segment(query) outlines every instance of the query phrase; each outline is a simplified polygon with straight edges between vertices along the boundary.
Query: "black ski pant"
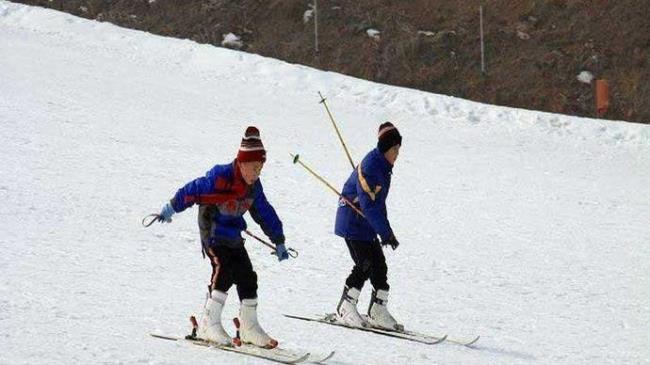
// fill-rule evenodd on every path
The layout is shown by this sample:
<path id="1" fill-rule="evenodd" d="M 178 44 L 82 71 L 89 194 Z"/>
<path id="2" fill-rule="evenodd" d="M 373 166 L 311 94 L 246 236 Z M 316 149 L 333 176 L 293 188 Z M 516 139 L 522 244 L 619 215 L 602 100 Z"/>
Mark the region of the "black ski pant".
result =
<path id="1" fill-rule="evenodd" d="M 346 286 L 356 288 L 360 290 L 363 288 L 365 281 L 369 279 L 375 290 L 389 290 L 389 286 L 387 282 L 387 267 L 385 257 L 381 246 L 379 240 L 367 241 L 361 241 L 346 239 L 345 240 L 351 256 L 354 262 L 354 266 L 346 281 Z"/>
<path id="2" fill-rule="evenodd" d="M 238 295 L 240 300 L 257 298 L 257 275 L 253 269 L 251 262 L 245 247 L 234 248 L 221 245 L 209 247 L 206 251 L 211 263 L 213 269 L 210 284 L 210 290 L 218 290 L 227 293 L 234 283 L 237 289 Z"/>

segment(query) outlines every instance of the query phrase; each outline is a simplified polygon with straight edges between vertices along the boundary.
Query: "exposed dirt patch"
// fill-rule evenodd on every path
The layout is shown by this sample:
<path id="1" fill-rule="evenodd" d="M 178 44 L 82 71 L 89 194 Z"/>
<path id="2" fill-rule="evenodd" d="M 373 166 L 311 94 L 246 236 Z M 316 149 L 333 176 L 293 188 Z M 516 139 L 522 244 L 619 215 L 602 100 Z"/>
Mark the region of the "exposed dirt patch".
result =
<path id="1" fill-rule="evenodd" d="M 368 1 L 319 0 L 319 53 L 314 52 L 314 19 L 303 20 L 312 0 L 24 0 L 17 2 L 48 7 L 99 20 L 163 35 L 184 38 L 220 46 L 225 34 L 232 32 L 241 38 L 245 51 L 385 83 L 415 88 L 489 103 L 582 116 L 595 117 L 594 85 L 579 82 L 576 75 L 587 70 L 596 78 L 608 79 L 610 87 L 611 105 L 604 118 L 650 123 L 650 1 L 628 0 L 611 1 L 603 0 L 495 0 L 484 3 L 487 74 L 480 73 L 479 11 L 476 0 L 394 0 Z M 367 29 L 376 29 L 381 33 L 372 38 Z"/>

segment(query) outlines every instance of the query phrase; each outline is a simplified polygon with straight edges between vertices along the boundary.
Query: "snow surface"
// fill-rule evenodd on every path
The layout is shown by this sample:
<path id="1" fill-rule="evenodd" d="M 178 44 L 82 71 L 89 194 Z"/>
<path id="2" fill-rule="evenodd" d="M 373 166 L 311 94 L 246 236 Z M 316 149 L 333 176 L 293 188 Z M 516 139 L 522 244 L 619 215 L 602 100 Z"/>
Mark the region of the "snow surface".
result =
<path id="1" fill-rule="evenodd" d="M 380 37 L 380 33 L 382 33 L 378 30 L 373 28 L 370 28 L 366 30 L 367 35 L 371 38 L 378 40 Z"/>
<path id="2" fill-rule="evenodd" d="M 583 83 L 587 84 L 591 84 L 592 80 L 593 82 L 594 77 L 592 73 L 588 71 L 582 71 L 576 76 L 577 80 Z"/>
<path id="3" fill-rule="evenodd" d="M 309 9 L 305 11 L 303 15 L 303 23 L 307 23 L 312 19 L 314 14 L 314 10 L 313 9 Z M 313 5 L 310 5 L 310 7 L 313 7 Z"/>
<path id="4" fill-rule="evenodd" d="M 149 332 L 182 335 L 189 331 L 188 314 L 200 312 L 211 267 L 200 255 L 195 208 L 175 217 L 173 224 L 142 228 L 140 218 L 159 209 L 182 184 L 233 158 L 246 125 L 259 125 L 269 158 L 262 175 L 268 197 L 284 221 L 288 245 L 300 250 L 300 258 L 279 263 L 263 246 L 249 240 L 247 246 L 259 276 L 260 320 L 285 347 L 324 352 L 336 348 L 335 364 L 650 364 L 650 126 L 586 119 L 493 106 L 370 82 L 235 51 L 130 30 L 53 11 L 0 1 L 0 200 L 0 364 L 263 364 L 267 361 L 151 338 Z M 323 91 L 356 162 L 374 145 L 378 123 L 395 120 L 405 140 L 395 169 L 389 204 L 390 218 L 402 245 L 395 251 L 387 250 L 392 312 L 412 329 L 459 337 L 482 335 L 475 350 L 449 344 L 429 346 L 282 318 L 281 313 L 314 314 L 334 310 L 351 263 L 342 240 L 332 234 L 337 198 L 290 159 L 289 152 L 300 153 L 303 160 L 339 187 L 351 170 L 318 97 Z M 236 294 L 232 290 L 223 318 L 237 314 Z M 366 307 L 370 290 L 366 287 L 359 307 Z"/>
<path id="5" fill-rule="evenodd" d="M 224 39 L 222 40 L 221 45 L 224 46 L 231 47 L 239 49 L 243 46 L 243 41 L 242 43 L 241 38 L 236 35 L 232 33 L 227 33 L 229 34 L 224 34 Z"/>

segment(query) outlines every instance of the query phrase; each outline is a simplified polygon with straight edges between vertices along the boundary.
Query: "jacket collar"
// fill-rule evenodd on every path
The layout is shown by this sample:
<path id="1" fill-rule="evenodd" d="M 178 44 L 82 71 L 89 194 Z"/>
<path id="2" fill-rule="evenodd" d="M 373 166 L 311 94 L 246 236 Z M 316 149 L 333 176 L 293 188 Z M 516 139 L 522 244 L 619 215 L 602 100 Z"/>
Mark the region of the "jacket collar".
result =
<path id="1" fill-rule="evenodd" d="M 381 168 L 382 172 L 389 174 L 393 172 L 392 171 L 393 165 L 390 164 L 382 152 L 380 152 L 378 148 L 374 148 L 372 152 L 374 160 L 377 161 L 377 165 Z"/>
<path id="2" fill-rule="evenodd" d="M 233 170 L 233 175 L 232 173 L 233 178 L 233 182 L 244 183 L 242 184 L 247 185 L 241 173 L 238 160 L 236 159 L 235 159 L 232 164 Z"/>

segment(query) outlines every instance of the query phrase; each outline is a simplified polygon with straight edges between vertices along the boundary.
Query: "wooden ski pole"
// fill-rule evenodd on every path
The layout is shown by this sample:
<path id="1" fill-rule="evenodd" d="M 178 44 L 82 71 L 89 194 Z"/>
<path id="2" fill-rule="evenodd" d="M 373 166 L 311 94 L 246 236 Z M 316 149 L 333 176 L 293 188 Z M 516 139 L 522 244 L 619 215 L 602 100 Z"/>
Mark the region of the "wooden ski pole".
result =
<path id="1" fill-rule="evenodd" d="M 276 246 L 272 244 L 259 237 L 251 232 L 247 230 L 243 231 L 248 235 L 252 237 L 261 243 L 272 249 L 275 253 L 276 250 Z M 298 252 L 295 249 L 291 248 L 287 248 L 287 251 L 290 257 L 295 258 L 298 256 Z"/>
<path id="2" fill-rule="evenodd" d="M 158 222 L 162 222 L 162 218 L 159 214 L 153 213 L 143 218 L 142 223 L 143 227 L 150 227 L 153 223 Z M 276 246 L 268 242 L 254 234 L 248 230 L 244 230 L 245 233 L 270 248 L 275 252 L 276 250 Z M 287 248 L 287 251 L 290 257 L 295 258 L 298 256 L 298 251 L 292 248 Z M 149 219 L 149 221 L 146 220 Z"/>
<path id="3" fill-rule="evenodd" d="M 299 155 L 290 154 L 293 159 L 294 164 L 298 163 L 310 173 L 320 181 L 322 182 L 331 190 L 337 195 L 338 195 L 340 199 L 353 209 L 358 214 L 365 218 L 365 216 L 362 211 L 346 198 L 337 190 L 326 180 L 315 172 L 309 167 L 305 164 L 299 159 Z"/>
<path id="4" fill-rule="evenodd" d="M 319 92 L 318 93 L 320 97 L 321 98 L 320 103 L 324 105 L 325 108 L 340 141 L 343 147 L 347 157 L 353 169 L 355 168 L 355 165 L 353 161 L 346 145 L 342 137 L 335 121 L 330 111 L 326 102 L 326 98 Z"/>

